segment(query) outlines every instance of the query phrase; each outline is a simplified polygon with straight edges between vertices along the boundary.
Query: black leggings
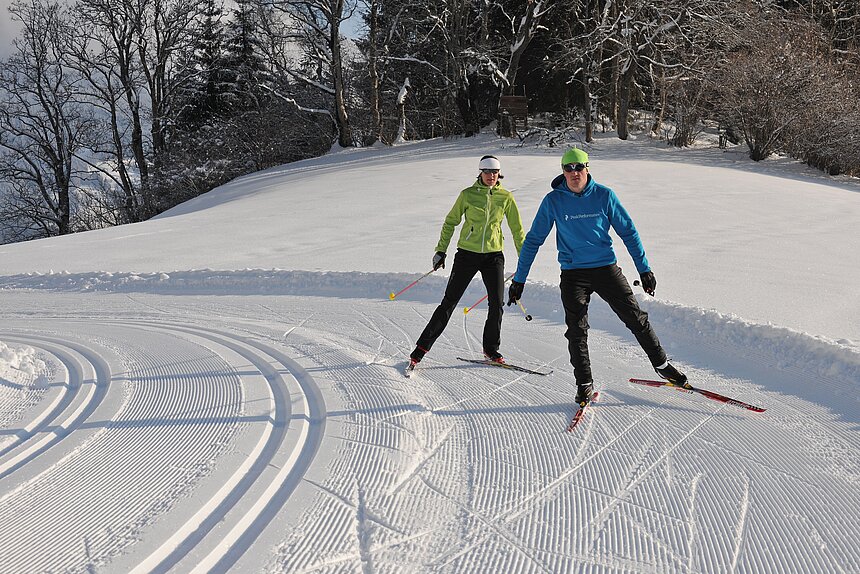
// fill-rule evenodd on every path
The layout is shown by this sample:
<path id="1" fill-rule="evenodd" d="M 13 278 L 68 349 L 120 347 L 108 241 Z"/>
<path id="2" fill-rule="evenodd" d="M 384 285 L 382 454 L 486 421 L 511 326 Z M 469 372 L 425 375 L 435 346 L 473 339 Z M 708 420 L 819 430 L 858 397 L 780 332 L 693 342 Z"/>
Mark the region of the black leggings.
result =
<path id="1" fill-rule="evenodd" d="M 447 325 L 452 313 L 474 276 L 480 272 L 487 291 L 489 310 L 483 333 L 483 350 L 491 353 L 497 351 L 500 345 L 500 335 L 503 311 L 504 287 L 504 257 L 503 252 L 479 253 L 458 249 L 454 259 L 444 297 L 417 341 L 417 346 L 428 352 L 436 340 L 440 336 Z"/>
<path id="2" fill-rule="evenodd" d="M 595 292 L 608 303 L 611 308 L 633 334 L 647 355 L 653 366 L 659 366 L 668 359 L 648 319 L 647 313 L 640 308 L 631 288 L 618 266 L 614 264 L 607 266 L 590 269 L 563 270 L 561 274 L 561 297 L 564 309 L 567 328 L 565 335 L 569 342 L 570 361 L 574 368 L 574 376 L 578 385 L 593 383 L 587 343 L 588 319 L 587 315 L 591 294 Z"/>

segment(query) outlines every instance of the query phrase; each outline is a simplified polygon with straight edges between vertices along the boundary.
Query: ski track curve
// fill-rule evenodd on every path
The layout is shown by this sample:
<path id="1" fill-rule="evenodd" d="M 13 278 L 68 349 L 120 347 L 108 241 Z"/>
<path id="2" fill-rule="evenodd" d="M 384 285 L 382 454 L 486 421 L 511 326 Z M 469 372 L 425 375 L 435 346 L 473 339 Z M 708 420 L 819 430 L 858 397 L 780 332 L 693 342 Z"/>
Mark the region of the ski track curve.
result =
<path id="1" fill-rule="evenodd" d="M 55 404 L 46 405 L 46 412 L 34 418 L 17 433 L 19 441 L 0 453 L 0 481 L 57 444 L 82 425 L 89 418 L 105 397 L 111 377 L 108 365 L 96 354 L 75 342 L 64 342 L 55 338 L 34 336 L 30 340 L 53 354 L 64 366 L 69 377 L 68 383 L 61 385 L 64 391 Z M 7 337 L 14 342 L 14 337 Z"/>
<path id="2" fill-rule="evenodd" d="M 325 405 L 312 377 L 286 355 L 264 343 L 214 330 L 162 322 L 82 323 L 55 321 L 43 331 L 54 331 L 59 324 L 77 336 L 44 335 L 29 322 L 25 330 L 0 333 L 0 339 L 33 347 L 64 367 L 39 402 L 14 424 L 13 441 L 0 451 L 0 484 L 3 488 L 0 535 L 4 541 L 0 567 L 3 572 L 89 571 L 111 563 L 110 572 L 157 572 L 178 571 L 225 572 L 250 546 L 281 508 L 316 454 L 324 430 Z M 258 434 L 257 447 L 244 456 L 230 452 L 229 444 L 244 433 Z M 71 519 L 55 535 L 57 515 Z M 217 478 L 221 488 L 204 485 L 211 476 Z M 184 500 L 185 496 L 196 499 L 197 509 Z M 186 514 L 177 518 L 174 506 Z M 145 534 L 149 544 L 137 544 Z M 195 558 L 183 561 L 193 550 Z M 26 515 L 26 528 L 19 522 Z"/>

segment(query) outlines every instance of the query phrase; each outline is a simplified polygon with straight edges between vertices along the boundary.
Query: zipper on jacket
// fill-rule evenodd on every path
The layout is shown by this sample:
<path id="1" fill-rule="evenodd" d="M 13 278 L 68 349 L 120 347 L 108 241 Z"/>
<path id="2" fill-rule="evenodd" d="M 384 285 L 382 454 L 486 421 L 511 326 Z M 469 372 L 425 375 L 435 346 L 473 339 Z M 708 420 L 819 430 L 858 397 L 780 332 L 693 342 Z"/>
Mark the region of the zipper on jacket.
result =
<path id="1" fill-rule="evenodd" d="M 488 188 L 488 192 L 486 196 L 485 221 L 485 224 L 483 232 L 482 239 L 481 253 L 486 253 L 486 231 L 489 224 L 489 220 L 490 210 L 491 205 L 490 198 L 492 194 L 492 190 Z"/>

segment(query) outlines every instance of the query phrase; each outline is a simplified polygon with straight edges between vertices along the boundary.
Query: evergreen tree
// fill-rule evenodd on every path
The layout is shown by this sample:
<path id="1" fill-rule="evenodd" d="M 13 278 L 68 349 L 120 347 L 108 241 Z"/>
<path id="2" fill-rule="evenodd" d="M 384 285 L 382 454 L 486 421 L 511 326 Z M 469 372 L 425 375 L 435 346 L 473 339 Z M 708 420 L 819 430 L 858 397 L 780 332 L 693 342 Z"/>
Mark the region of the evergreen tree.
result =
<path id="1" fill-rule="evenodd" d="M 270 76 L 263 57 L 263 42 L 261 38 L 259 6 L 255 0 L 238 0 L 231 19 L 225 26 L 225 39 L 221 71 L 222 81 L 219 96 L 227 115 L 236 115 L 259 106 L 262 91 L 261 86 L 265 85 Z"/>
<path id="2" fill-rule="evenodd" d="M 223 68 L 223 60 L 222 47 L 225 41 L 223 26 L 221 22 L 223 15 L 223 6 L 216 0 L 204 0 L 204 6 L 196 35 L 196 39 L 192 51 L 187 56 L 186 67 L 196 72 L 178 94 L 181 110 L 178 120 L 179 125 L 199 126 L 220 113 L 222 94 L 227 78 Z"/>

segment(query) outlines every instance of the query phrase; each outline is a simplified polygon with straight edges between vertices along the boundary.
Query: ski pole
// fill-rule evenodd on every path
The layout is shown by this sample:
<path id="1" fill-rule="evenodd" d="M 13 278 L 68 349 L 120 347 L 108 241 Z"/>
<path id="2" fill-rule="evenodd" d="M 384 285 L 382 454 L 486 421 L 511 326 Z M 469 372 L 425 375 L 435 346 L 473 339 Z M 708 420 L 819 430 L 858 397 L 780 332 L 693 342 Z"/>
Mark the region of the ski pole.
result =
<path id="1" fill-rule="evenodd" d="M 485 295 L 470 307 L 464 307 L 464 314 L 467 314 L 473 309 L 489 297 Z M 507 283 L 514 275 L 513 273 L 505 279 L 504 283 Z"/>
<path id="2" fill-rule="evenodd" d="M 522 311 L 525 316 L 526 321 L 531 321 L 533 317 L 529 314 L 527 312 L 521 301 L 522 300 L 517 300 L 517 303 L 519 307 Z"/>
<path id="3" fill-rule="evenodd" d="M 389 299 L 394 300 L 395 298 L 415 285 L 420 281 L 435 271 L 437 269 L 432 269 L 411 283 L 407 286 L 396 293 L 392 292 L 389 295 Z"/>

